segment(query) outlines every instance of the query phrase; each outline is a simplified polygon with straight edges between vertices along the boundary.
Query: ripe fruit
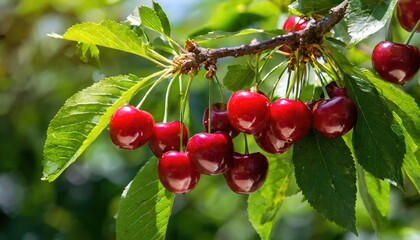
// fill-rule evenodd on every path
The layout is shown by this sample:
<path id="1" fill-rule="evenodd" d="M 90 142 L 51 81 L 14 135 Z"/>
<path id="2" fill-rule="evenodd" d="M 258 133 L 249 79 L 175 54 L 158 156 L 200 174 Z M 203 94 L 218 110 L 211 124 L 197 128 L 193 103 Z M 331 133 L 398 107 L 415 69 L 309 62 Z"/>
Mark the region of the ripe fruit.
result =
<path id="1" fill-rule="evenodd" d="M 353 128 L 356 122 L 357 116 L 357 110 L 355 105 L 351 99 L 347 97 L 342 96 L 338 96 L 330 99 L 325 99 L 321 100 L 315 104 L 312 111 L 314 124 L 315 129 L 322 135 L 328 138 L 334 138 L 339 137 L 343 135 Z"/>
<path id="2" fill-rule="evenodd" d="M 119 108 L 112 116 L 110 122 L 110 136 L 113 143 L 120 148 L 132 150 L 140 147 L 146 143 L 150 138 L 153 134 L 154 120 L 152 115 L 145 111 L 139 110 L 134 107 L 130 105 L 124 105 Z"/>
<path id="3" fill-rule="evenodd" d="M 287 32 L 294 32 L 299 31 L 305 29 L 307 24 L 307 20 L 298 16 L 290 16 L 285 22 L 283 26 L 283 30 Z M 284 45 L 279 49 L 282 50 L 282 51 L 290 53 L 291 51 L 291 50 L 290 46 L 286 45 Z"/>
<path id="4" fill-rule="evenodd" d="M 158 175 L 161 182 L 164 187 L 168 190 L 176 194 L 186 193 L 192 190 L 197 184 L 200 178 L 200 174 L 197 170 L 194 165 L 189 158 L 187 153 L 185 153 L 174 151 L 168 151 L 162 155 L 159 161 L 158 166 Z"/>
<path id="5" fill-rule="evenodd" d="M 420 1 L 418 0 L 399 0 L 397 4 L 397 17 L 400 24 L 403 28 L 409 32 L 411 32 L 420 18 Z M 416 32 L 420 32 L 420 27 L 416 28 Z"/>
<path id="6" fill-rule="evenodd" d="M 262 94 L 256 92 L 241 90 L 234 93 L 229 100 L 227 106 L 228 118 L 231 124 L 236 130 L 249 134 L 253 134 L 261 132 L 268 126 L 270 118 L 270 103 L 267 97 Z"/>
<path id="7" fill-rule="evenodd" d="M 272 104 L 270 108 L 271 122 L 271 129 L 274 135 L 278 138 L 285 141 L 291 142 L 295 142 L 299 140 L 305 136 L 309 132 L 312 122 L 312 116 L 308 107 L 304 102 L 292 100 L 288 99 L 282 98 L 276 101 Z"/>
<path id="8" fill-rule="evenodd" d="M 269 127 L 267 129 L 262 132 L 255 135 L 254 134 L 254 138 L 259 147 L 263 150 L 271 154 L 282 153 L 288 150 L 292 144 L 291 142 L 286 142 L 288 141 L 281 140 L 274 136 L 274 135 Z"/>
<path id="9" fill-rule="evenodd" d="M 212 104 L 211 115 L 211 132 L 213 133 L 219 131 L 225 132 L 231 136 L 233 138 L 235 137 L 240 133 L 234 129 L 230 123 L 228 117 L 226 104 L 225 104 L 218 102 Z M 206 132 L 208 132 L 209 109 L 210 108 L 206 108 L 206 109 L 203 115 L 203 124 Z"/>
<path id="10" fill-rule="evenodd" d="M 191 137 L 187 145 L 186 151 L 187 151 L 191 160 L 195 165 L 198 170 L 202 173 L 208 175 L 215 175 L 224 172 L 226 168 L 229 161 L 231 160 L 233 152 L 233 144 L 231 138 L 225 133 L 220 132 L 211 134 L 207 133 L 200 133 L 195 135 Z"/>
<path id="11" fill-rule="evenodd" d="M 180 132 L 181 122 L 177 121 L 167 123 L 158 123 L 154 125 L 153 134 L 148 143 L 151 150 L 156 157 L 160 157 L 164 153 L 171 150 L 180 150 Z M 187 143 L 188 139 L 188 132 L 184 124 L 183 127 L 183 147 L 185 147 Z"/>
<path id="12" fill-rule="evenodd" d="M 231 190 L 237 193 L 244 194 L 252 193 L 262 186 L 267 177 L 268 171 L 268 161 L 266 157 L 260 153 L 256 153 L 248 154 L 244 154 L 234 153 L 233 159 L 230 163 L 227 170 L 224 174 L 225 179 L 227 183 Z"/>
<path id="13" fill-rule="evenodd" d="M 347 92 L 345 88 L 340 88 L 335 81 L 331 81 L 326 87 L 326 90 L 330 98 L 337 96 L 343 96 L 348 97 L 348 96 Z"/>
<path id="14" fill-rule="evenodd" d="M 420 52 L 418 48 L 414 46 L 386 41 L 381 41 L 383 42 L 378 43 L 374 49 L 372 55 L 372 62 L 375 69 L 379 76 L 383 79 L 390 82 L 397 84 L 404 84 L 413 78 L 413 77 L 420 68 Z"/>

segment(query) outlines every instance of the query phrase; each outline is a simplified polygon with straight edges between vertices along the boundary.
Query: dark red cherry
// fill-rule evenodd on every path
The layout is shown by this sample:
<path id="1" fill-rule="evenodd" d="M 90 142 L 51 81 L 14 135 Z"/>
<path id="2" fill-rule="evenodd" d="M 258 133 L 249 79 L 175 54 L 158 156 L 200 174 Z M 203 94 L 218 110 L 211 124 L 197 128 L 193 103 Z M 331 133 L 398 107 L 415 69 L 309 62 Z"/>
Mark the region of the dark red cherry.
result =
<path id="1" fill-rule="evenodd" d="M 268 161 L 266 157 L 262 154 L 257 152 L 257 153 L 248 154 L 244 154 L 234 153 L 233 160 L 229 164 L 228 168 L 224 175 L 226 182 L 232 191 L 241 194 L 248 194 L 253 192 L 257 190 L 262 186 L 266 179 L 268 172 Z"/>
<path id="2" fill-rule="evenodd" d="M 314 99 L 312 99 L 310 100 L 305 103 L 309 109 L 311 112 L 314 105 L 317 101 Z"/>
<path id="3" fill-rule="evenodd" d="M 228 117 L 226 104 L 225 104 L 218 102 L 212 104 L 211 119 L 211 132 L 213 133 L 219 131 L 225 132 L 231 136 L 233 138 L 235 137 L 240 133 L 234 129 L 230 123 Z M 203 115 L 203 124 L 206 132 L 208 132 L 209 109 L 210 108 L 206 108 L 206 109 Z"/>
<path id="4" fill-rule="evenodd" d="M 290 16 L 285 22 L 283 26 L 283 30 L 287 32 L 294 32 L 299 31 L 305 29 L 307 24 L 307 20 L 298 16 Z M 279 49 L 282 50 L 282 51 L 290 53 L 291 51 L 291 50 L 290 46 L 286 45 L 284 45 Z"/>
<path id="5" fill-rule="evenodd" d="M 153 134 L 154 121 L 153 116 L 149 113 L 145 111 L 140 110 L 130 105 L 124 105 L 119 108 L 112 116 L 110 120 L 109 130 L 111 139 L 114 144 L 120 148 L 132 150 L 140 147 L 146 143 L 150 138 Z"/>
<path id="6" fill-rule="evenodd" d="M 289 99 L 281 98 L 276 101 L 272 104 L 270 108 L 271 120 L 271 129 L 274 135 L 278 138 L 282 140 L 291 142 L 295 142 L 299 140 L 305 136 L 309 131 L 311 127 L 312 121 L 312 116 L 310 111 L 307 105 L 301 101 L 297 101 Z"/>
<path id="7" fill-rule="evenodd" d="M 228 163 L 232 159 L 233 151 L 233 144 L 230 136 L 222 132 L 212 133 L 213 134 L 205 133 L 200 133 L 195 135 L 191 137 L 187 145 L 186 151 L 187 151 L 191 160 L 195 165 L 198 170 L 202 173 L 208 175 L 214 175 L 219 174 L 225 171 Z"/>
<path id="8" fill-rule="evenodd" d="M 158 123 L 154 125 L 153 134 L 148 143 L 151 150 L 156 157 L 160 157 L 163 153 L 172 150 L 180 151 L 180 130 L 181 122 L 177 121 L 167 123 Z M 184 124 L 183 126 L 183 146 L 185 149 L 188 139 L 188 132 Z"/>
<path id="9" fill-rule="evenodd" d="M 253 134 L 261 132 L 268 126 L 270 118 L 270 103 L 268 99 L 265 95 L 256 92 L 245 90 L 241 90 L 234 93 L 229 100 L 227 106 L 228 118 L 232 126 L 238 131 L 243 132 L 249 134 Z"/>
<path id="10" fill-rule="evenodd" d="M 288 150 L 292 144 L 291 142 L 286 141 L 279 139 L 275 136 L 274 135 L 271 130 L 269 126 L 267 129 L 260 133 L 254 135 L 254 138 L 258 146 L 263 150 L 271 154 L 282 153 Z"/>
<path id="11" fill-rule="evenodd" d="M 333 81 L 326 85 L 326 90 L 330 98 L 337 96 L 343 96 L 348 97 L 348 96 L 347 92 L 345 88 L 340 88 L 335 81 Z"/>
<path id="12" fill-rule="evenodd" d="M 401 44 L 387 41 L 383 41 L 378 43 L 374 49 L 372 55 L 372 60 L 373 66 L 380 77 L 385 80 L 397 84 L 404 84 L 413 78 L 416 73 L 420 67 L 420 52 L 418 48 L 411 45 Z"/>
<path id="13" fill-rule="evenodd" d="M 158 175 L 161 182 L 164 187 L 171 192 L 177 194 L 181 194 L 186 193 L 192 190 L 197 184 L 200 178 L 200 174 L 196 168 L 193 162 L 189 159 L 188 154 L 176 151 L 169 151 L 164 153 L 159 160 L 158 167 Z"/>
<path id="14" fill-rule="evenodd" d="M 411 32 L 420 18 L 420 1 L 418 0 L 399 0 L 397 4 L 397 17 L 400 24 L 406 31 Z M 420 32 L 420 25 L 416 30 L 416 32 Z"/>
<path id="15" fill-rule="evenodd" d="M 330 99 L 325 99 L 321 100 L 315 104 L 312 111 L 313 117 L 313 123 L 316 130 L 322 135 L 328 138 L 335 138 L 339 137 L 343 135 L 353 128 L 356 122 L 357 118 L 357 109 L 355 105 L 351 99 L 347 97 L 342 96 L 338 96 Z"/>

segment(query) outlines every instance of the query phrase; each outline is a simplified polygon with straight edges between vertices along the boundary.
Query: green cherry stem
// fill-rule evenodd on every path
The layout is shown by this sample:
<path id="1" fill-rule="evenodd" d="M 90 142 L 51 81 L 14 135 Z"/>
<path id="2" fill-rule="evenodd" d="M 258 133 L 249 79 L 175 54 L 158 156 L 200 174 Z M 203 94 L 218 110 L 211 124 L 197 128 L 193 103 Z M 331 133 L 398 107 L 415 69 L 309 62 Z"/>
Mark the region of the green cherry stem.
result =
<path id="1" fill-rule="evenodd" d="M 166 123 L 167 121 L 168 114 L 169 108 L 169 98 L 170 90 L 172 87 L 172 86 L 179 74 L 179 72 L 178 71 L 170 81 L 167 88 L 165 96 L 165 102 L 164 113 L 163 122 Z"/>
<path id="2" fill-rule="evenodd" d="M 286 98 L 289 98 L 290 95 L 295 86 L 296 81 L 297 77 L 296 66 L 293 74 L 293 78 L 291 80 L 290 84 L 288 84 L 288 88 L 286 94 Z"/>
<path id="3" fill-rule="evenodd" d="M 184 121 L 184 117 L 186 106 L 187 101 L 188 103 L 188 98 L 191 85 L 192 82 L 195 76 L 196 75 L 191 74 L 187 84 L 187 86 L 184 94 L 182 94 L 182 89 L 180 89 L 181 93 L 181 101 L 180 120 L 181 125 L 180 132 L 180 152 L 182 152 L 184 151 L 183 146 L 183 130 L 182 132 Z M 182 84 L 182 83 L 183 82 L 179 83 Z"/>
<path id="4" fill-rule="evenodd" d="M 161 75 L 152 85 L 145 94 L 142 99 L 136 107 L 138 109 L 140 109 L 142 105 L 147 98 L 150 94 L 153 89 L 162 81 L 167 78 L 168 78 L 173 74 L 167 69 L 166 69 L 150 75 L 143 79 L 144 82 L 146 82 L 151 79 L 160 75 Z"/>
<path id="5" fill-rule="evenodd" d="M 209 101 L 208 106 L 209 110 L 208 117 L 208 133 L 211 133 L 211 127 L 212 123 L 211 119 L 212 109 L 212 98 L 213 90 L 212 92 L 213 84 L 213 79 L 209 79 Z"/>
<path id="6" fill-rule="evenodd" d="M 245 153 L 245 154 L 249 154 L 249 150 L 248 145 L 247 136 L 244 132 L 243 134 L 244 138 Z"/>
<path id="7" fill-rule="evenodd" d="M 223 89 L 221 84 L 217 76 L 217 73 L 214 77 L 215 79 L 219 90 L 221 101 L 223 104 L 225 103 L 224 98 Z"/>
<path id="8" fill-rule="evenodd" d="M 287 67 L 285 67 L 282 71 L 278 78 L 274 84 L 272 89 L 270 93 L 269 99 L 272 100 L 273 100 L 275 90 L 277 87 L 284 73 L 287 69 Z M 289 73 L 289 77 L 290 79 L 290 75 Z"/>
<path id="9" fill-rule="evenodd" d="M 412 38 L 416 32 L 417 29 L 420 25 L 420 19 L 419 19 L 414 27 L 405 43 L 407 45 L 409 44 Z"/>

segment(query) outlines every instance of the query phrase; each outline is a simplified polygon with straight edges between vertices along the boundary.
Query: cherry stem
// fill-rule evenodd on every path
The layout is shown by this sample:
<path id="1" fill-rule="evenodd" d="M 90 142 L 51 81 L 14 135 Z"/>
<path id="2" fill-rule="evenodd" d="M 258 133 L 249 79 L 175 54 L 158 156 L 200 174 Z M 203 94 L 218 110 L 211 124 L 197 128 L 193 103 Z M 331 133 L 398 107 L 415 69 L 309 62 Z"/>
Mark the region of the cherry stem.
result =
<path id="1" fill-rule="evenodd" d="M 164 113 L 163 122 L 166 123 L 167 121 L 168 111 L 169 107 L 169 96 L 170 90 L 173 84 L 173 83 L 179 74 L 179 72 L 177 72 L 173 78 L 170 81 L 167 88 L 165 96 L 165 104 Z"/>
<path id="2" fill-rule="evenodd" d="M 281 78 L 285 71 L 286 71 L 287 67 L 285 67 L 282 71 L 278 78 L 274 84 L 270 94 L 269 99 L 272 100 L 274 96 L 275 89 L 277 88 L 279 81 L 280 83 Z M 287 61 L 283 61 L 285 62 L 282 62 L 279 66 L 284 64 Z"/>
<path id="3" fill-rule="evenodd" d="M 255 71 L 255 81 L 258 87 L 261 82 L 259 67 L 259 65 L 261 53 L 257 53 L 256 56 Z"/>
<path id="4" fill-rule="evenodd" d="M 245 154 L 249 154 L 249 150 L 248 145 L 247 136 L 244 132 L 243 134 L 244 138 L 245 153 Z"/>
<path id="5" fill-rule="evenodd" d="M 150 75 L 143 79 L 142 81 L 146 82 L 151 79 L 160 75 L 161 75 L 152 85 L 145 94 L 142 99 L 136 107 L 138 109 L 140 109 L 142 105 L 147 98 L 150 94 L 153 89 L 163 80 L 170 77 L 173 74 L 167 69 L 160 71 Z"/>
<path id="6" fill-rule="evenodd" d="M 392 17 L 388 23 L 387 32 L 386 40 L 392 42 L 393 40 L 393 28 L 392 19 L 393 19 Z"/>
<path id="7" fill-rule="evenodd" d="M 208 133 L 211 133 L 211 124 L 212 124 L 211 120 L 212 108 L 212 97 L 213 79 L 209 79 L 209 102 L 208 106 L 209 110 L 208 115 Z"/>
<path id="8" fill-rule="evenodd" d="M 224 98 L 223 89 L 221 84 L 216 74 L 214 76 L 215 79 L 219 90 L 221 101 L 223 104 L 225 103 Z"/>
<path id="9" fill-rule="evenodd" d="M 289 86 L 288 87 L 286 94 L 286 98 L 290 98 L 289 97 L 291 93 L 294 88 L 295 82 L 296 84 L 297 75 L 296 70 L 296 66 L 293 74 L 293 77 L 291 81 Z"/>
<path id="10" fill-rule="evenodd" d="M 320 80 L 321 86 L 324 94 L 324 98 L 326 99 L 330 99 L 330 98 L 327 91 L 326 90 L 324 79 L 323 75 L 322 77 L 322 72 L 319 72 L 321 71 L 317 68 L 313 68 L 315 69 L 315 72 Z"/>
<path id="11" fill-rule="evenodd" d="M 409 44 L 412 38 L 416 32 L 417 29 L 420 25 L 420 19 L 419 19 L 414 27 L 405 43 L 406 45 L 410 45 Z"/>
<path id="12" fill-rule="evenodd" d="M 181 96 L 181 100 L 182 99 L 180 115 L 180 137 L 180 152 L 183 152 L 183 133 L 184 117 L 186 106 L 187 101 L 188 103 L 188 98 L 191 85 L 193 78 L 194 80 L 195 75 L 191 74 L 186 87 L 185 94 L 182 94 L 182 89 L 180 90 L 182 98 Z M 182 86 L 182 81 L 181 84 Z"/>

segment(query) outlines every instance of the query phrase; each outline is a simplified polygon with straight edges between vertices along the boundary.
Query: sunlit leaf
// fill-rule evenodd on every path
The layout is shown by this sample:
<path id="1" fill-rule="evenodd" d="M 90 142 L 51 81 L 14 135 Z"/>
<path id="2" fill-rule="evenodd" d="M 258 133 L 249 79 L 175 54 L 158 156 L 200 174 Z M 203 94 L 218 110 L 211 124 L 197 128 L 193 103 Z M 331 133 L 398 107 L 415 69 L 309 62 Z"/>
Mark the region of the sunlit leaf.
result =
<path id="1" fill-rule="evenodd" d="M 250 87 L 252 83 L 255 78 L 255 72 L 249 65 L 243 64 L 238 64 L 236 65 L 232 65 L 228 66 L 228 71 L 225 76 L 223 80 L 223 83 L 226 88 L 231 91 L 236 91 L 241 89 L 245 89 Z"/>
<path id="2" fill-rule="evenodd" d="M 293 161 L 295 168 L 295 174 L 297 182 L 303 194 L 313 208 L 326 218 L 351 231 L 356 234 L 355 219 L 356 185 L 356 177 L 355 164 L 353 158 L 349 149 L 342 138 L 330 139 L 325 138 L 316 132 L 311 132 L 303 139 L 294 144 Z"/>
<path id="3" fill-rule="evenodd" d="M 171 32 L 171 29 L 170 24 L 168 18 L 166 14 L 158 3 L 159 2 L 153 1 L 153 7 L 159 18 L 163 29 L 166 36 L 170 36 Z"/>
<path id="4" fill-rule="evenodd" d="M 165 32 L 162 25 L 161 21 L 157 13 L 152 9 L 146 6 L 142 6 L 139 8 L 139 12 L 141 21 L 141 25 L 158 32 L 164 34 Z"/>
<path id="5" fill-rule="evenodd" d="M 272 231 L 275 226 L 276 221 L 278 217 L 278 212 L 284 199 L 286 198 L 286 194 L 289 187 L 289 182 L 294 168 L 291 166 L 292 150 L 290 150 L 283 154 L 268 157 L 269 161 L 269 171 L 267 179 L 262 187 L 256 192 L 250 195 L 248 199 L 248 211 L 249 219 L 253 226 L 255 228 L 261 239 L 265 240 L 270 238 Z"/>
<path id="6" fill-rule="evenodd" d="M 343 1 L 341 0 L 315 0 L 317 1 L 311 0 L 298 0 L 289 5 L 289 7 L 290 11 L 295 14 L 314 14 L 312 13 L 321 14 L 326 14 L 333 7 L 341 3 Z"/>
<path id="7" fill-rule="evenodd" d="M 125 240 L 128 239 L 165 239 L 167 225 L 168 223 L 174 198 L 174 195 L 166 190 L 161 184 L 158 178 L 157 171 L 157 165 L 158 159 L 153 158 L 143 166 L 132 181 L 125 189 L 120 201 L 116 223 L 116 227 L 117 239 Z"/>

